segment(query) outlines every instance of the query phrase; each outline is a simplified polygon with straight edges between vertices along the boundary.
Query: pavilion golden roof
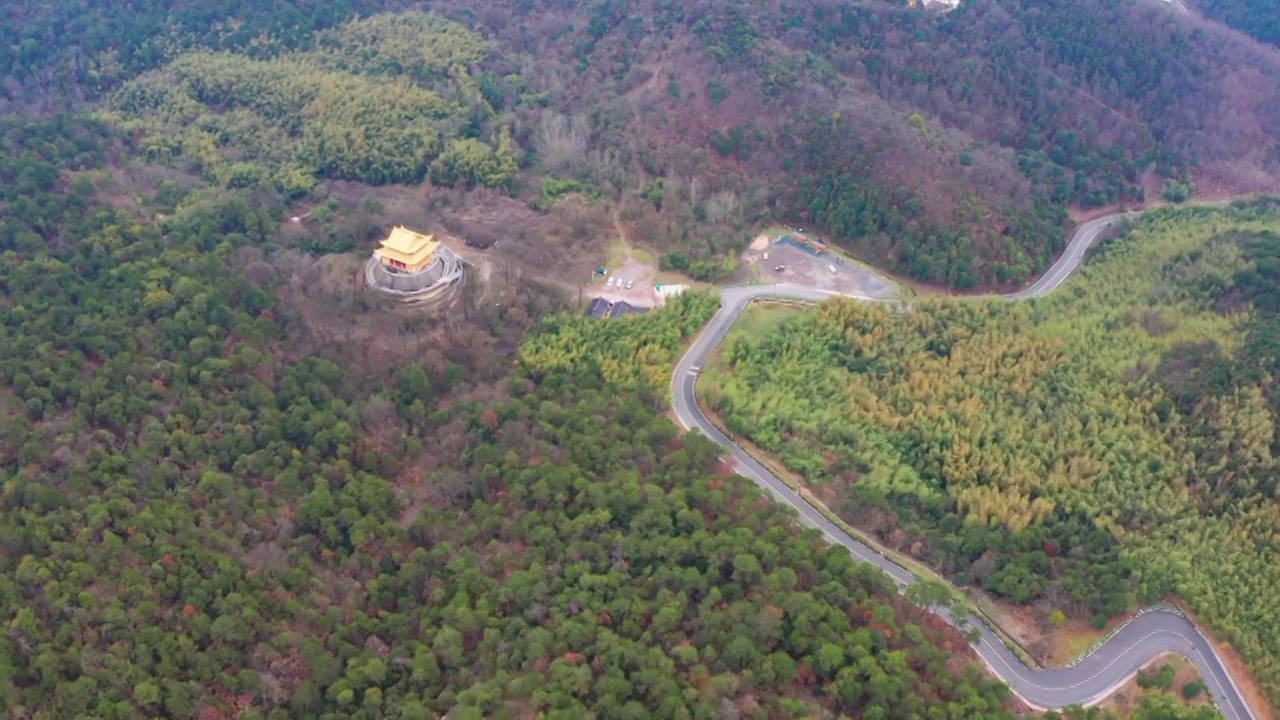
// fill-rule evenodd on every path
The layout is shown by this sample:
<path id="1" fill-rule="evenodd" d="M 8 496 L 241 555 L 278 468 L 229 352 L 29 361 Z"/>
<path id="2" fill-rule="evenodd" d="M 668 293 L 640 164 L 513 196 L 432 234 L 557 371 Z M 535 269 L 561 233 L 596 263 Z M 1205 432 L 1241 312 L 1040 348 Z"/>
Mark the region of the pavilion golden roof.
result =
<path id="1" fill-rule="evenodd" d="M 393 228 L 389 236 L 382 241 L 380 253 L 385 257 L 399 261 L 409 266 L 415 266 L 426 260 L 433 254 L 440 244 L 432 235 L 425 235 L 400 226 Z"/>

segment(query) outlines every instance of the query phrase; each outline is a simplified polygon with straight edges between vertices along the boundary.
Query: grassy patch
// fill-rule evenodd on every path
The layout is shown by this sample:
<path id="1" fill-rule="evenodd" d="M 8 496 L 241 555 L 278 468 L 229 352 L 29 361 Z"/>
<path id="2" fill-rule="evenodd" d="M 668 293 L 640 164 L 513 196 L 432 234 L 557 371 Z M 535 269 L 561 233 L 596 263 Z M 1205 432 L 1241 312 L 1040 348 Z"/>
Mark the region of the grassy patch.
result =
<path id="1" fill-rule="evenodd" d="M 738 340 L 749 340 L 767 335 L 778 328 L 788 319 L 810 312 L 810 308 L 798 307 L 793 305 L 754 303 L 745 309 L 726 336 L 725 343 L 731 343 Z"/>
<path id="2" fill-rule="evenodd" d="M 714 288 L 713 284 L 700 281 L 695 281 L 680 273 L 672 271 L 658 271 L 655 276 L 655 283 L 663 285 L 685 285 L 691 289 L 696 290 L 710 290 Z"/>
<path id="3" fill-rule="evenodd" d="M 632 247 L 630 251 L 631 258 L 636 261 L 642 263 L 656 267 L 657 263 L 651 252 L 640 248 Z"/>
<path id="4" fill-rule="evenodd" d="M 611 271 L 625 262 L 629 256 L 629 250 L 625 242 L 620 239 L 614 239 L 608 245 L 606 249 L 606 267 Z"/>
<path id="5" fill-rule="evenodd" d="M 1141 606 L 1135 601 L 1122 613 L 1110 619 L 1105 628 L 1097 629 L 1084 620 L 1076 618 L 1068 620 L 1062 627 L 1053 630 L 1049 635 L 1051 645 L 1047 661 L 1049 666 L 1054 667 L 1064 666 L 1082 656 L 1097 642 L 1103 639 L 1119 625 L 1134 616 Z"/>
<path id="6" fill-rule="evenodd" d="M 650 251 L 629 245 L 621 238 L 615 238 L 609 242 L 606 251 L 606 267 L 612 271 L 629 260 L 656 268 L 658 263 Z"/>

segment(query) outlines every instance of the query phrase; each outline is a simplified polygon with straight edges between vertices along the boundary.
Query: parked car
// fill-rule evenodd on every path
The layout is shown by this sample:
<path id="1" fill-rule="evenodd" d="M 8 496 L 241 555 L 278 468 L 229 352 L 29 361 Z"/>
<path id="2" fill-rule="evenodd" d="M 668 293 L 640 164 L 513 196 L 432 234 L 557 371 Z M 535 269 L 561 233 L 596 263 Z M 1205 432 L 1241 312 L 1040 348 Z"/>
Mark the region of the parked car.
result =
<path id="1" fill-rule="evenodd" d="M 609 277 L 607 281 L 606 286 L 611 288 L 613 287 L 615 282 L 615 278 L 611 277 Z"/>
<path id="2" fill-rule="evenodd" d="M 829 271 L 833 274 L 837 274 L 837 269 L 835 265 L 829 265 L 828 267 Z"/>
<path id="3" fill-rule="evenodd" d="M 630 289 L 633 287 L 634 281 L 629 279 L 626 283 L 626 289 Z"/>
<path id="4" fill-rule="evenodd" d="M 783 271 L 786 267 L 783 265 L 779 265 L 774 267 L 774 271 L 779 272 Z"/>

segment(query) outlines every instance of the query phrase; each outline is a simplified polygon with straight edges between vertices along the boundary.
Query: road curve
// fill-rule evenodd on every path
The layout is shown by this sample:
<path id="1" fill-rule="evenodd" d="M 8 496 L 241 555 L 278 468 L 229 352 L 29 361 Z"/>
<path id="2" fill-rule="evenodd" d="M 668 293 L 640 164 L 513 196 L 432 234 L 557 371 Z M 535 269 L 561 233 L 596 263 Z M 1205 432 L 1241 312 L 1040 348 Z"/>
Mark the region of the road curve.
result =
<path id="1" fill-rule="evenodd" d="M 967 624 L 981 634 L 973 648 L 993 674 L 1008 685 L 1016 696 L 1037 710 L 1052 710 L 1075 704 L 1088 706 L 1101 701 L 1162 654 L 1177 653 L 1187 656 L 1197 667 L 1220 711 L 1227 720 L 1256 720 L 1222 661 L 1196 625 L 1176 611 L 1156 610 L 1133 617 L 1091 654 L 1068 668 L 1032 669 L 1025 666 L 979 618 L 970 617 Z M 721 306 L 678 363 L 672 381 L 673 409 L 684 430 L 696 429 L 726 448 L 741 472 L 779 500 L 795 508 L 802 522 L 820 531 L 829 542 L 843 546 L 858 559 L 879 567 L 898 584 L 900 591 L 917 580 L 912 574 L 837 527 L 717 428 L 698 407 L 695 392 L 696 377 L 702 366 L 749 302 L 772 298 L 819 302 L 839 296 L 835 293 L 788 285 L 757 285 L 723 288 Z M 1138 212 L 1110 215 L 1080 225 L 1062 255 L 1044 275 L 1022 291 L 1000 296 L 1010 301 L 1048 295 L 1076 270 L 1090 245 L 1106 227 L 1122 219 L 1138 217 Z M 953 626 L 957 620 L 945 610 L 938 613 Z"/>

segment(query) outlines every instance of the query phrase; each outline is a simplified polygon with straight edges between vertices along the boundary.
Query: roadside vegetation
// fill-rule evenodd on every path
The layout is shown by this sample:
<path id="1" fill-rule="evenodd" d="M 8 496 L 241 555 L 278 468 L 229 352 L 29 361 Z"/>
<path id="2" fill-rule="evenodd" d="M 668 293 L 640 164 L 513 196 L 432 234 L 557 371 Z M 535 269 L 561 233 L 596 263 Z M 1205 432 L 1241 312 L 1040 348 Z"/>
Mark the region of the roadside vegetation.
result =
<path id="1" fill-rule="evenodd" d="M 733 432 L 742 434 L 836 499 L 828 504 L 896 549 L 925 560 L 961 584 L 975 584 L 1015 604 L 1032 603 L 1101 625 L 1136 599 L 1148 604 L 1176 594 L 1241 653 L 1273 699 L 1277 696 L 1280 617 L 1265 597 L 1280 581 L 1274 558 L 1280 510 L 1277 497 L 1275 377 L 1280 306 L 1275 291 L 1280 211 L 1272 199 L 1221 209 L 1155 211 L 1122 236 L 1105 243 L 1076 277 L 1047 299 L 1021 303 L 922 300 L 905 316 L 854 302 L 832 302 L 761 337 L 737 336 L 724 345 L 719 368 L 706 368 L 700 392 Z"/>

